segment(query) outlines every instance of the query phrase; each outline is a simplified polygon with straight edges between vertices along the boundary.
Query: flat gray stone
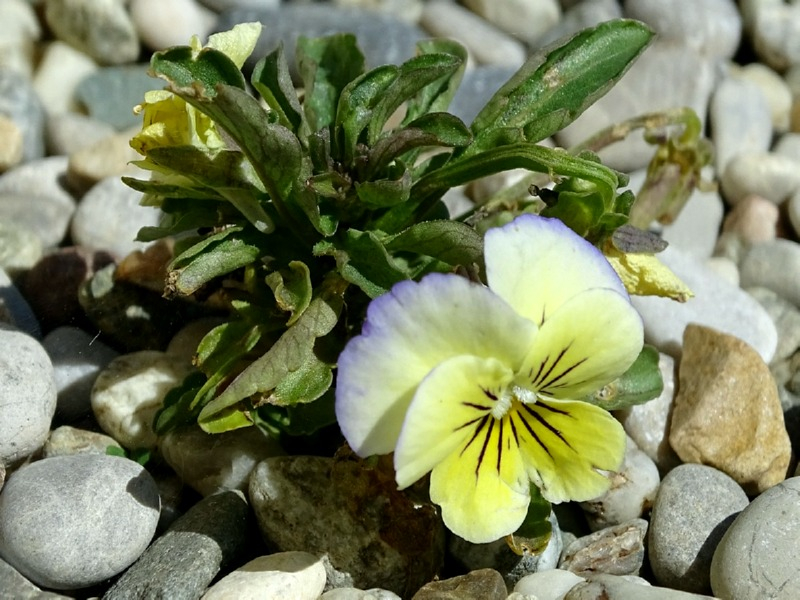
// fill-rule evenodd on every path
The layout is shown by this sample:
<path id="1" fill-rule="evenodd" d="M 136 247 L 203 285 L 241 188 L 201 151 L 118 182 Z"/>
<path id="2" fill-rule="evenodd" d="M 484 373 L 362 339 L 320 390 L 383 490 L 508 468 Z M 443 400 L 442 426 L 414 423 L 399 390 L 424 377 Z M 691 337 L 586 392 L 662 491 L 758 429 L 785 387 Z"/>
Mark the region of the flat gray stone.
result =
<path id="1" fill-rule="evenodd" d="M 148 545 L 155 531 L 160 505 L 157 489 L 152 478 L 139 463 L 119 457 L 82 454 L 43 459 L 21 468 L 10 476 L 0 496 L 0 555 L 33 582 L 44 587 L 62 590 L 79 589 L 99 583 L 121 572 L 136 560 Z"/>
<path id="2" fill-rule="evenodd" d="M 18 600 L 69 600 L 73 597 L 49 592 L 43 591 L 28 580 L 8 563 L 0 558 L 0 597 L 3 598 Z"/>
<path id="3" fill-rule="evenodd" d="M 106 67 L 100 69 L 83 79 L 76 88 L 75 97 L 87 110 L 91 117 L 112 126 L 120 131 L 142 123 L 141 115 L 134 114 L 133 107 L 143 102 L 145 92 L 163 88 L 163 80 L 152 78 L 147 73 L 149 66 L 145 64 L 130 65 Z M 188 44 L 189 36 L 181 44 Z"/>

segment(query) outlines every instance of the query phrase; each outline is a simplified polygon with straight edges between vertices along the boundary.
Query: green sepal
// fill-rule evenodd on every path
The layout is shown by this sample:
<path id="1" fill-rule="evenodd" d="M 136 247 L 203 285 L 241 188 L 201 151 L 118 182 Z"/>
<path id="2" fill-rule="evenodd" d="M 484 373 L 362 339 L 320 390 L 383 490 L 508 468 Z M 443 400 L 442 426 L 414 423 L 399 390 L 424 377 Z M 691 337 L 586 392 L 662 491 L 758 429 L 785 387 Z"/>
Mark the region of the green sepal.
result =
<path id="1" fill-rule="evenodd" d="M 663 390 L 663 380 L 659 367 L 659 353 L 653 346 L 645 345 L 637 358 L 628 370 L 621 377 L 605 386 L 584 400 L 609 411 L 624 409 L 635 405 L 642 404 L 659 396 Z"/>

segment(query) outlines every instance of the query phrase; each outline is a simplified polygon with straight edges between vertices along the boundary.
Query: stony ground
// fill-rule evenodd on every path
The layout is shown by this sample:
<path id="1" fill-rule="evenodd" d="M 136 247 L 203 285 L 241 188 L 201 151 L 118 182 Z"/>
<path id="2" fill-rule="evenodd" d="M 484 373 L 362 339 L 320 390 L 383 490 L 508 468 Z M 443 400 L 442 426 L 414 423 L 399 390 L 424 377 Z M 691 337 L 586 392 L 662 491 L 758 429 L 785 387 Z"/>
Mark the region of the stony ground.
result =
<path id="1" fill-rule="evenodd" d="M 340 0 L 332 2 L 245 0 L 3 0 L 0 4 L 0 323 L 0 523 L 0 598 L 183 598 L 434 599 L 676 599 L 713 596 L 733 600 L 800 598 L 800 482 L 792 449 L 800 440 L 800 52 L 793 32 L 800 30 L 800 4 L 769 0 L 463 0 Z M 156 438 L 149 423 L 164 394 L 190 370 L 190 355 L 211 323 L 165 302 L 155 289 L 113 283 L 112 269 L 143 244 L 132 241 L 141 226 L 156 224 L 158 216 L 120 181 L 137 157 L 126 143 L 139 122 L 130 109 L 159 84 L 145 75 L 148 53 L 246 21 L 261 20 L 266 28 L 254 56 L 259 58 L 281 40 L 290 51 L 297 36 L 355 31 L 371 66 L 410 58 L 416 40 L 435 35 L 456 38 L 469 49 L 471 65 L 451 110 L 466 122 L 532 52 L 563 35 L 620 15 L 642 20 L 658 31 L 658 37 L 616 88 L 552 141 L 569 147 L 607 125 L 638 114 L 689 105 L 702 117 L 717 154 L 705 176 L 718 182 L 718 191 L 695 192 L 676 222 L 659 229 L 670 245 L 662 259 L 693 289 L 696 297 L 684 305 L 655 298 L 635 298 L 650 343 L 660 351 L 665 390 L 658 399 L 618 415 L 630 437 L 625 462 L 609 493 L 595 502 L 558 507 L 551 519 L 556 533 L 541 557 L 517 557 L 502 543 L 477 546 L 446 534 L 434 509 L 398 492 L 385 468 L 364 470 L 353 456 L 293 456 L 256 430 L 211 437 L 193 428 Z M 653 149 L 637 136 L 600 153 L 608 165 L 631 174 L 631 188 L 640 186 Z M 151 449 L 159 458 L 146 466 L 106 454 L 108 447 Z M 452 192 L 451 205 L 464 207 L 507 179 Z M 79 304 L 77 287 L 98 272 Z"/>

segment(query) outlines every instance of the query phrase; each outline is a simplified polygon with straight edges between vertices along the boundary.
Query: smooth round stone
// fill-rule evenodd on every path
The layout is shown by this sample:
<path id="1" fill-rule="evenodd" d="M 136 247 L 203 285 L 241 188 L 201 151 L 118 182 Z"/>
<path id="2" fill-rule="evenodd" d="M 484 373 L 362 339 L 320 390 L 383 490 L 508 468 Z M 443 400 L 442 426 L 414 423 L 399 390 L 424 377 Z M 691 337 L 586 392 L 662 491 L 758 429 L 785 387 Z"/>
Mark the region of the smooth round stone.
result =
<path id="1" fill-rule="evenodd" d="M 84 52 L 99 62 L 106 64 L 118 64 L 132 62 L 139 56 L 139 41 L 133 24 L 122 0 L 44 0 L 44 15 L 47 23 L 57 38 L 70 44 Z"/>
<path id="2" fill-rule="evenodd" d="M 800 597 L 800 567 L 796 559 L 800 551 L 800 504 L 797 500 L 800 493 L 800 478 L 794 477 L 784 481 L 764 492 L 746 507 L 728 529 L 716 549 L 711 566 L 711 586 L 715 596 L 740 600 L 760 600 L 766 598 L 777 600 L 790 600 Z"/>
<path id="3" fill-rule="evenodd" d="M 739 77 L 727 76 L 715 87 L 709 106 L 709 119 L 711 126 L 711 139 L 714 145 L 716 172 L 721 175 L 733 157 L 746 153 L 760 153 L 768 151 L 772 140 L 772 125 L 770 109 L 766 98 L 756 83 Z"/>
<path id="4" fill-rule="evenodd" d="M 773 358 L 777 342 L 777 333 L 771 319 L 764 309 L 744 291 L 724 280 L 695 258 L 670 247 L 658 255 L 660 260 L 691 288 L 696 296 L 684 304 L 657 297 L 632 296 L 632 302 L 643 318 L 646 340 L 661 351 L 677 358 L 681 355 L 684 328 L 690 323 L 698 323 L 738 337 L 752 346 L 767 363 Z"/>
<path id="5" fill-rule="evenodd" d="M 194 34 L 202 40 L 206 38 L 216 18 L 214 13 L 193 0 L 132 0 L 129 6 L 130 15 L 139 37 L 144 44 L 151 50 L 159 50 L 177 45 L 186 45 Z"/>
<path id="6" fill-rule="evenodd" d="M 659 356 L 659 370 L 662 376 L 663 386 L 662 393 L 656 398 L 642 404 L 636 405 L 624 410 L 616 411 L 615 415 L 623 425 L 626 432 L 634 441 L 640 450 L 646 454 L 657 466 L 660 472 L 665 473 L 681 462 L 669 444 L 669 430 L 672 404 L 675 392 L 675 360 L 670 356 L 661 352 Z"/>
<path id="7" fill-rule="evenodd" d="M 559 569 L 552 569 L 527 575 L 519 580 L 512 590 L 517 593 L 533 596 L 539 600 L 562 600 L 569 591 L 579 583 L 584 582 L 584 578 L 570 571 Z"/>
<path id="8" fill-rule="evenodd" d="M 740 486 L 726 474 L 712 467 L 696 464 L 684 464 L 673 469 L 662 481 L 652 512 L 648 540 L 648 549 L 650 564 L 659 584 L 666 587 L 697 593 L 708 593 L 710 589 L 710 570 L 712 557 L 722 535 L 733 520 L 749 503 L 747 496 Z"/>
<path id="9" fill-rule="evenodd" d="M 618 575 L 637 575 L 643 563 L 645 551 L 644 543 L 648 526 L 647 520 L 637 518 L 627 522 L 597 531 L 589 535 L 578 538 L 564 549 L 558 567 L 585 577 L 597 573 L 608 573 Z"/>
<path id="10" fill-rule="evenodd" d="M 91 405 L 98 423 L 107 433 L 128 449 L 151 449 L 157 446 L 157 437 L 152 428 L 154 416 L 160 407 L 167 392 L 180 383 L 191 370 L 191 366 L 179 357 L 156 351 L 140 351 L 117 357 L 98 375 L 91 393 Z"/>
<path id="11" fill-rule="evenodd" d="M 0 193 L 4 193 L 24 195 L 31 197 L 46 197 L 54 199 L 67 206 L 74 206 L 75 200 L 71 193 L 62 185 L 68 164 L 68 156 L 51 156 L 28 162 L 0 175 Z"/>
<path id="12" fill-rule="evenodd" d="M 0 499 L 0 555 L 36 584 L 55 589 L 78 589 L 99 583 L 119 573 L 136 560 L 152 539 L 158 519 L 160 503 L 156 485 L 149 473 L 138 463 L 119 457 L 84 454 L 43 459 L 19 469 L 7 481 Z"/>
<path id="13" fill-rule="evenodd" d="M 733 57 L 739 45 L 742 25 L 741 18 L 734 0 L 677 0 L 667 3 L 662 0 L 625 0 L 624 7 L 626 17 L 642 21 L 654 28 L 658 35 L 666 39 L 678 41 L 704 54 L 725 59 L 729 59 Z"/>
<path id="14" fill-rule="evenodd" d="M 744 0 L 740 3 L 746 32 L 750 34 L 754 48 L 758 57 L 764 62 L 778 71 L 782 71 L 800 62 L 800 46 L 796 43 L 800 32 L 800 6 L 773 0 Z"/>
<path id="15" fill-rule="evenodd" d="M 0 191 L 0 218 L 36 235 L 41 245 L 47 248 L 58 246 L 64 239 L 71 219 L 76 210 L 74 202 L 64 203 L 58 198 L 43 196 L 30 196 L 26 194 L 4 192 Z"/>
<path id="16" fill-rule="evenodd" d="M 487 21 L 504 30 L 518 37 L 523 41 L 530 44 L 536 43 L 539 37 L 559 22 L 561 10 L 558 0 L 507 0 L 503 2 L 497 2 L 493 0 L 465 0 L 464 5 Z M 522 28 L 521 23 L 525 24 Z"/>
<path id="17" fill-rule="evenodd" d="M 767 242 L 776 239 L 780 212 L 776 204 L 754 194 L 746 197 L 736 204 L 725 218 L 722 229 L 723 232 L 729 232 L 737 236 L 746 246 Z"/>
<path id="18" fill-rule="evenodd" d="M 42 257 L 43 249 L 41 239 L 31 230 L 3 220 L 0 224 L 0 268 L 15 277 L 22 272 L 27 271 Z"/>
<path id="19" fill-rule="evenodd" d="M 212 10 L 219 13 L 225 11 L 239 8 L 244 9 L 253 9 L 276 10 L 281 7 L 281 0 L 200 0 L 201 3 Z"/>
<path id="20" fill-rule="evenodd" d="M 535 46 L 542 47 L 558 40 L 574 34 L 583 29 L 595 26 L 602 22 L 622 17 L 622 10 L 617 0 L 583 0 L 568 9 L 562 16 L 559 22 L 537 37 Z M 567 3 L 561 2 L 565 8 Z"/>
<path id="21" fill-rule="evenodd" d="M 66 112 L 48 116 L 46 130 L 46 144 L 50 154 L 59 155 L 69 155 L 93 144 L 116 133 L 113 126 L 83 114 L 71 112 Z"/>
<path id="22" fill-rule="evenodd" d="M 6 598 L 13 599 L 50 600 L 71 600 L 72 597 L 51 592 L 42 591 L 39 587 L 33 584 L 20 573 L 4 560 L 0 559 L 0 582 L 2 582 L 2 592 Z"/>
<path id="23" fill-rule="evenodd" d="M 771 290 L 761 287 L 751 287 L 746 290 L 751 295 L 765 308 L 775 324 L 778 334 L 778 341 L 774 361 L 790 358 L 800 347 L 800 310 L 792 303 L 782 298 L 776 293 Z"/>
<path id="24" fill-rule="evenodd" d="M 786 132 L 779 136 L 772 149 L 774 153 L 782 155 L 800 162 L 800 133 L 792 132 Z"/>
<path id="25" fill-rule="evenodd" d="M 26 162 L 41 158 L 44 154 L 44 111 L 42 103 L 27 77 L 13 70 L 0 68 L 0 113 L 13 122 L 22 134 L 23 141 L 22 154 L 22 161 Z"/>
<path id="26" fill-rule="evenodd" d="M 172 430 L 159 441 L 159 448 L 165 460 L 186 483 L 202 495 L 207 496 L 220 491 L 234 489 L 246 491 L 251 471 L 260 461 L 273 456 L 281 456 L 285 454 L 277 440 L 268 436 L 255 427 L 218 434 L 208 434 L 197 426 Z"/>
<path id="27" fill-rule="evenodd" d="M 347 587 L 345 588 L 335 588 L 328 591 L 321 595 L 319 600 L 401 600 L 401 597 L 390 591 L 377 588 L 373 588 L 369 590 L 360 590 L 356 588 Z"/>
<path id="28" fill-rule="evenodd" d="M 257 557 L 224 577 L 216 583 L 202 596 L 202 600 L 236 600 L 242 598 L 290 598 L 298 600 L 317 600 L 325 587 L 326 578 L 325 569 L 320 559 L 310 553 L 298 551 L 290 551 Z"/>
<path id="29" fill-rule="evenodd" d="M 592 501 L 581 503 L 591 529 L 595 531 L 641 517 L 652 505 L 659 487 L 660 478 L 658 469 L 653 460 L 640 450 L 632 439 L 628 437 L 623 463 L 619 470 L 611 476 L 611 487 L 604 495 Z"/>
<path id="30" fill-rule="evenodd" d="M 777 239 L 772 241 L 754 246 L 749 250 L 740 263 L 741 284 L 744 288 L 757 286 L 764 287 L 773 291 L 783 298 L 800 307 L 800 278 L 790 275 L 800 273 L 800 244 L 787 239 Z"/>
<path id="31" fill-rule="evenodd" d="M 88 112 L 91 117 L 108 124 L 120 131 L 135 127 L 141 128 L 142 116 L 134 113 L 132 108 L 142 103 L 146 92 L 163 87 L 161 83 L 147 74 L 149 68 L 147 64 L 135 64 L 101 68 L 81 79 L 75 89 L 75 97 Z M 189 35 L 172 45 L 188 45 L 191 35 Z"/>
<path id="32" fill-rule="evenodd" d="M 705 261 L 705 265 L 722 279 L 737 287 L 741 286 L 738 267 L 736 263 L 728 257 L 722 256 L 714 256 L 709 258 Z"/>
<path id="33" fill-rule="evenodd" d="M 4 0 L 0 5 L 0 69 L 7 69 L 15 71 L 27 77 L 32 74 L 35 52 L 35 43 L 41 38 L 41 28 L 32 4 L 26 0 Z"/>
<path id="34" fill-rule="evenodd" d="M 140 126 L 127 131 L 107 137 L 77 151 L 70 156 L 68 167 L 67 178 L 70 187 L 81 192 L 87 191 L 102 180 L 109 178 L 118 178 L 124 175 L 133 176 L 142 176 L 142 171 L 130 162 L 138 160 L 142 157 L 130 146 L 130 138 L 139 131 Z"/>
<path id="35" fill-rule="evenodd" d="M 0 174 L 16 166 L 22 161 L 24 145 L 23 134 L 21 130 L 14 121 L 0 113 Z"/>
<path id="36" fill-rule="evenodd" d="M 6 325 L 18 329 L 36 339 L 41 338 L 41 329 L 38 321 L 29 304 L 14 284 L 4 269 L 0 268 L 0 325 Z"/>
<path id="37" fill-rule="evenodd" d="M 466 71 L 460 85 L 447 111 L 459 118 L 466 124 L 470 124 L 477 115 L 499 88 L 507 82 L 515 72 L 514 67 L 495 65 L 483 65 Z"/>
<path id="38" fill-rule="evenodd" d="M 81 201 L 72 220 L 71 233 L 74 242 L 85 247 L 98 250 L 105 250 L 118 257 L 123 257 L 136 250 L 143 250 L 147 243 L 134 241 L 140 229 L 146 226 L 158 226 L 161 211 L 140 205 L 141 193 L 129 188 L 117 177 L 110 177 L 103 180 L 89 190 Z"/>
<path id="39" fill-rule="evenodd" d="M 39 342 L 25 333 L 6 326 L 0 326 L 0 462 L 10 466 L 40 449 L 47 438 L 56 404 L 56 390 L 52 365 L 47 354 Z"/>
<path id="40" fill-rule="evenodd" d="M 770 152 L 754 153 L 738 154 L 729 161 L 720 179 L 722 192 L 725 198 L 731 205 L 735 205 L 746 197 L 753 194 L 760 196 L 777 204 L 781 204 L 800 189 L 800 163 L 788 157 Z"/>
<path id="41" fill-rule="evenodd" d="M 53 364 L 55 382 L 58 396 L 56 414 L 61 422 L 74 422 L 91 414 L 91 390 L 98 375 L 119 353 L 79 328 L 65 326 L 54 329 L 43 339 L 42 344 Z"/>
<path id="42" fill-rule="evenodd" d="M 468 51 L 470 56 L 481 64 L 502 65 L 517 69 L 526 61 L 527 51 L 520 42 L 509 35 L 497 29 L 473 12 L 455 3 L 445 0 L 434 0 L 425 3 L 419 23 L 433 36 L 453 39 L 461 43 Z"/>
<path id="43" fill-rule="evenodd" d="M 112 438 L 104 434 L 65 425 L 52 430 L 43 448 L 42 457 L 47 458 L 58 456 L 66 456 L 79 454 L 107 455 L 109 447 L 121 451 L 122 447 Z"/>
<path id="44" fill-rule="evenodd" d="M 744 66 L 734 74 L 739 77 L 753 82 L 758 86 L 767 102 L 770 111 L 773 130 L 778 133 L 782 133 L 788 131 L 790 124 L 790 115 L 793 101 L 792 92 L 787 83 L 778 73 L 762 63 L 751 63 Z"/>
<path id="45" fill-rule="evenodd" d="M 622 79 L 604 96 L 591 106 L 570 125 L 555 135 L 557 143 L 566 148 L 579 144 L 604 128 L 619 124 L 633 116 L 685 106 L 692 108 L 703 119 L 706 114 L 710 95 L 715 83 L 715 68 L 710 59 L 683 45 L 673 42 L 656 40 L 634 63 Z M 645 142 L 639 130 L 624 140 L 601 150 L 599 154 L 604 164 L 624 172 L 630 172 L 648 165 L 656 149 Z"/>
<path id="46" fill-rule="evenodd" d="M 418 23 L 422 14 L 425 2 L 422 0 L 333 0 L 333 3 L 337 6 L 349 8 L 350 7 L 379 11 L 389 14 L 409 23 Z"/>
<path id="47" fill-rule="evenodd" d="M 56 115 L 77 110 L 78 106 L 74 94 L 79 82 L 97 70 L 97 64 L 91 57 L 67 43 L 56 40 L 47 44 L 44 48 L 43 55 L 33 79 L 33 84 L 47 112 L 52 115 Z"/>

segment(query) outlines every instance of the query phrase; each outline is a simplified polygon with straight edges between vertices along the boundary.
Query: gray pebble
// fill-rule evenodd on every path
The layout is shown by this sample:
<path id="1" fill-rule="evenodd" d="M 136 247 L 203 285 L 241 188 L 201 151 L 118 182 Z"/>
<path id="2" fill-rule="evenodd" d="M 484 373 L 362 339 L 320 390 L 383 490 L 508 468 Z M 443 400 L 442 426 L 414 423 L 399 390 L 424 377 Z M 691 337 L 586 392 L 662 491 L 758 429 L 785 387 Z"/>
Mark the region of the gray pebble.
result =
<path id="1" fill-rule="evenodd" d="M 14 284 L 4 269 L 0 268 L 0 325 L 11 326 L 37 339 L 41 337 L 41 329 L 37 318 L 26 300 Z"/>
<path id="2" fill-rule="evenodd" d="M 33 79 L 33 85 L 43 104 L 46 112 L 50 115 L 56 115 L 81 109 L 74 99 L 74 90 L 81 80 L 99 68 L 96 62 L 89 56 L 80 50 L 65 42 L 55 40 L 43 44 L 42 55 Z"/>
<path id="3" fill-rule="evenodd" d="M 202 600 L 229 600 L 235 598 L 290 598 L 298 600 L 318 600 L 326 584 L 325 569 L 321 560 L 312 554 L 301 551 L 287 551 L 257 557 L 228 574 L 211 586 L 202 597 Z"/>
<path id="4" fill-rule="evenodd" d="M 535 46 L 542 47 L 562 38 L 573 35 L 582 29 L 595 26 L 602 22 L 622 17 L 622 10 L 617 0 L 583 0 L 567 10 L 557 24 L 550 28 L 537 38 Z"/>
<path id="5" fill-rule="evenodd" d="M 714 145 L 716 172 L 721 175 L 732 158 L 743 153 L 756 153 L 768 151 L 772 138 L 772 126 L 769 106 L 766 98 L 760 88 L 753 82 L 741 78 L 728 76 L 715 87 L 709 106 L 709 119 L 711 127 L 711 139 Z"/>
<path id="6" fill-rule="evenodd" d="M 783 155 L 770 152 L 749 152 L 731 157 L 720 177 L 722 193 L 729 204 L 735 205 L 751 194 L 755 194 L 777 204 L 781 204 L 800 189 L 800 163 Z"/>
<path id="7" fill-rule="evenodd" d="M 70 210 L 70 214 L 74 213 L 75 200 L 70 190 L 65 187 L 64 182 L 68 164 L 68 156 L 52 156 L 45 158 L 28 162 L 0 175 L 0 193 L 25 196 L 33 199 L 42 197 L 47 198 Z"/>
<path id="8" fill-rule="evenodd" d="M 745 508 L 728 529 L 716 549 L 711 566 L 711 584 L 714 594 L 722 598 L 734 598 L 738 600 L 760 600 L 766 598 L 777 600 L 791 600 L 800 597 L 800 567 L 796 559 L 800 551 L 800 478 L 794 476 L 765 491 Z"/>
<path id="9" fill-rule="evenodd" d="M 515 72 L 514 68 L 508 66 L 492 65 L 486 65 L 467 70 L 448 110 L 452 114 L 458 117 L 466 124 L 470 124 L 477 115 L 499 88 L 507 82 Z"/>
<path id="10" fill-rule="evenodd" d="M 49 154 L 58 155 L 69 155 L 114 134 L 116 130 L 108 124 L 83 114 L 72 112 L 65 112 L 59 114 L 49 115 L 46 124 L 46 143 Z"/>
<path id="11" fill-rule="evenodd" d="M 129 188 L 117 177 L 109 177 L 96 184 L 82 199 L 72 221 L 71 234 L 74 242 L 88 248 L 107 251 L 121 258 L 136 250 L 142 250 L 148 245 L 143 242 L 134 241 L 141 227 L 158 225 L 160 214 L 159 210 L 139 205 L 141 193 Z"/>
<path id="12" fill-rule="evenodd" d="M 648 553 L 651 567 L 660 585 L 689 592 L 706 593 L 710 592 L 710 570 L 712 557 L 719 541 L 736 516 L 748 505 L 747 495 L 733 479 L 721 471 L 708 466 L 696 464 L 684 464 L 673 469 L 662 481 L 651 516 L 648 540 Z"/>
<path id="13" fill-rule="evenodd" d="M 134 565 L 124 573 L 103 596 L 104 600 L 139 600 L 143 598 L 169 598 L 173 600 L 197 600 L 223 567 L 237 562 L 250 541 L 255 525 L 247 502 L 240 492 L 223 492 L 201 500 L 174 522 L 167 532 L 154 541 Z"/>
<path id="14" fill-rule="evenodd" d="M 0 68 L 0 114 L 6 116 L 16 125 L 23 135 L 23 162 L 39 159 L 44 156 L 44 125 L 45 113 L 41 102 L 27 77 L 15 71 L 5 68 Z"/>
<path id="15" fill-rule="evenodd" d="M 658 255 L 661 261 L 665 264 L 690 287 L 696 296 L 681 304 L 665 298 L 637 296 L 632 297 L 632 303 L 643 317 L 646 340 L 660 350 L 676 358 L 681 354 L 683 332 L 688 323 L 698 323 L 738 337 L 746 342 L 759 352 L 765 362 L 769 363 L 774 354 L 777 343 L 777 332 L 767 312 L 747 293 L 726 281 L 696 259 L 670 247 Z"/>
<path id="16" fill-rule="evenodd" d="M 0 268 L 4 269 L 7 273 L 14 277 L 25 271 L 29 270 L 42 257 L 43 249 L 41 239 L 32 231 L 9 221 L 1 220 L 0 225 Z"/>
<path id="17" fill-rule="evenodd" d="M 564 549 L 559 567 L 585 577 L 594 573 L 605 573 L 617 575 L 637 575 L 643 563 L 645 550 L 644 541 L 648 526 L 647 520 L 637 518 L 627 522 L 600 530 L 586 536 L 578 538 Z"/>
<path id="18" fill-rule="evenodd" d="M 673 0 L 667 3 L 662 0 L 625 0 L 624 7 L 626 17 L 642 21 L 650 25 L 664 39 L 677 41 L 703 54 L 724 59 L 731 59 L 739 46 L 742 24 L 740 15 L 734 0 Z"/>
<path id="19" fill-rule="evenodd" d="M 119 353 L 79 328 L 64 326 L 53 330 L 43 339 L 42 344 L 49 355 L 53 365 L 58 399 L 56 415 L 63 422 L 73 422 L 91 414 L 91 390 L 98 375 Z"/>
<path id="20" fill-rule="evenodd" d="M 714 597 L 683 592 L 668 588 L 651 586 L 645 580 L 623 576 L 601 574 L 592 575 L 587 582 L 578 584 L 564 596 L 562 600 L 719 600 Z"/>
<path id="21" fill-rule="evenodd" d="M 133 62 L 139 55 L 139 43 L 134 26 L 127 12 L 125 3 L 120 0 L 44 0 L 45 20 L 57 38 L 66 42 L 83 51 L 99 62 L 106 64 L 117 64 Z"/>
<path id="22" fill-rule="evenodd" d="M 27 334 L 9 327 L 0 327 L 0 462 L 10 466 L 27 457 L 42 447 L 48 435 L 56 404 L 56 390 L 52 365 L 47 354 L 39 342 Z"/>
<path id="23" fill-rule="evenodd" d="M 152 78 L 147 73 L 149 67 L 145 63 L 101 68 L 81 81 L 75 89 L 75 97 L 86 109 L 91 117 L 108 124 L 120 131 L 141 124 L 142 116 L 134 114 L 133 107 L 143 102 L 144 94 L 148 91 L 163 88 L 164 84 L 162 80 Z M 188 44 L 189 36 L 181 42 L 182 45 Z"/>
<path id="24" fill-rule="evenodd" d="M 33 233 L 38 239 L 41 245 L 46 248 L 58 246 L 64 239 L 71 219 L 76 210 L 75 203 L 63 203 L 60 199 L 44 196 L 31 196 L 19 193 L 0 192 L 0 218 L 7 223 L 11 223 Z"/>
<path id="25" fill-rule="evenodd" d="M 17 569 L 37 584 L 54 589 L 68 590 L 91 586 L 119 573 L 135 561 L 148 545 L 155 531 L 160 506 L 157 488 L 151 476 L 138 463 L 119 457 L 84 454 L 43 459 L 17 470 L 7 481 L 0 498 L 0 554 Z"/>
<path id="26" fill-rule="evenodd" d="M 765 308 L 775 324 L 778 335 L 778 343 L 773 361 L 789 358 L 800 348 L 800 309 L 790 302 L 782 298 L 775 292 L 763 287 L 751 287 L 746 290 L 751 295 Z"/>
<path id="27" fill-rule="evenodd" d="M 320 596 L 319 600 L 401 600 L 400 596 L 389 591 L 378 588 L 373 588 L 369 590 L 360 590 L 356 588 L 348 587 L 343 588 L 337 588 L 331 589 Z"/>
<path id="28" fill-rule="evenodd" d="M 800 244 L 787 239 L 776 239 L 776 240 L 753 246 L 744 256 L 740 265 L 741 284 L 744 288 L 758 286 L 768 288 L 795 305 L 800 307 L 800 278 L 786 275 L 800 273 Z"/>
<path id="29" fill-rule="evenodd" d="M 20 573 L 4 560 L 0 559 L 0 598 L 11 600 L 71 600 L 73 596 L 67 596 L 51 592 L 43 591 L 28 580 Z"/>
<path id="30" fill-rule="evenodd" d="M 122 447 L 111 437 L 98 432 L 86 430 L 64 425 L 51 431 L 47 441 L 43 448 L 42 454 L 43 458 L 81 454 L 107 455 L 109 448 L 115 448 L 122 452 Z"/>
<path id="31" fill-rule="evenodd" d="M 473 11 L 489 22 L 506 31 L 515 35 L 528 44 L 535 44 L 541 36 L 558 23 L 561 15 L 561 8 L 558 0 L 507 0 L 503 2 L 497 2 L 493 0 L 465 0 L 464 4 Z M 524 26 L 519 25 L 524 22 Z"/>

